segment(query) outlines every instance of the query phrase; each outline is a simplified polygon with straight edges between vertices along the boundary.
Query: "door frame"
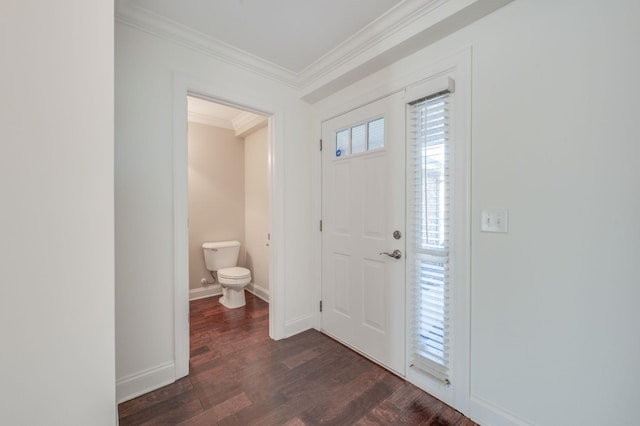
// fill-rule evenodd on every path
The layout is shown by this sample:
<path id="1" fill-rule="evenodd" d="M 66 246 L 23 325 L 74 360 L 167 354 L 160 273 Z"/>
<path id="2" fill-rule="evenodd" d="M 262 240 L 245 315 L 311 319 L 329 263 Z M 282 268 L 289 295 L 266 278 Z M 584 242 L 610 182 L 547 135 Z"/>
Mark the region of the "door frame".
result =
<path id="1" fill-rule="evenodd" d="M 455 389 L 438 389 L 418 380 L 405 376 L 411 382 L 468 416 L 470 412 L 470 389 L 471 373 L 470 369 L 471 347 L 471 263 L 470 255 L 471 239 L 471 80 L 472 48 L 469 46 L 439 59 L 426 62 L 422 55 L 414 55 L 401 60 L 378 72 L 317 103 L 314 107 L 312 119 L 312 133 L 317 141 L 321 139 L 323 122 L 397 92 L 443 75 L 455 73 L 456 91 L 459 99 L 457 108 L 462 110 L 461 125 L 458 134 L 466 147 L 465 157 L 462 161 L 466 170 L 464 198 L 466 203 L 460 219 L 464 222 L 464 256 L 463 264 L 459 266 L 466 276 L 455 302 L 463 308 L 460 317 L 455 319 L 455 329 L 460 334 L 455 378 L 456 384 Z M 314 195 L 313 199 L 314 225 L 313 242 L 314 246 L 313 275 L 316 300 L 320 301 L 322 296 L 322 236 L 318 228 L 322 211 L 322 156 L 320 150 L 313 150 L 311 167 L 313 175 L 312 188 Z M 315 328 L 321 332 L 321 313 L 317 309 L 313 323 Z M 325 146 L 329 146 L 330 141 L 325 141 Z"/>
<path id="2" fill-rule="evenodd" d="M 281 164 L 283 149 L 283 112 L 280 106 L 268 103 L 248 94 L 243 94 L 220 85 L 212 84 L 184 75 L 175 73 L 174 77 L 173 100 L 173 149 L 172 158 L 173 176 L 174 278 L 174 339 L 175 379 L 189 375 L 189 257 L 188 234 L 188 204 L 187 95 L 194 95 L 205 99 L 268 116 L 269 142 L 269 201 L 270 215 L 269 222 L 271 238 L 270 243 L 269 276 L 269 336 L 275 340 L 285 337 L 284 326 L 284 287 L 279 283 L 284 274 L 284 262 L 282 238 L 284 228 L 283 175 Z"/>

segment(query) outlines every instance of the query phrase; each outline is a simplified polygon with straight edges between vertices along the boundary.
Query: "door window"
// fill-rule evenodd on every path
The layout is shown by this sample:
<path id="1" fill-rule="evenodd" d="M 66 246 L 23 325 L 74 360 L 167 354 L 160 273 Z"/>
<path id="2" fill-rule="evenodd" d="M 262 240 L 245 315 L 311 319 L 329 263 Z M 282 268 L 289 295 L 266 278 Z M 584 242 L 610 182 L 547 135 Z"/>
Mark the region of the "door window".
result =
<path id="1" fill-rule="evenodd" d="M 372 120 L 357 124 L 345 129 L 340 130 L 335 133 L 335 157 L 338 158 L 373 150 L 384 148 L 384 117 L 379 117 Z"/>

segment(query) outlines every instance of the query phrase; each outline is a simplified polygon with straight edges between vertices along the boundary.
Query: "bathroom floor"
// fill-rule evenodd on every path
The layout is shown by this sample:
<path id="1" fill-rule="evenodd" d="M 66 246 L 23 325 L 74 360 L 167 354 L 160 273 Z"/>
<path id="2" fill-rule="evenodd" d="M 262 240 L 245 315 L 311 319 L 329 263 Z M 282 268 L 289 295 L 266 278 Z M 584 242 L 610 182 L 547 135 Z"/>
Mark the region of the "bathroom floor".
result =
<path id="1" fill-rule="evenodd" d="M 119 405 L 120 425 L 286 425 L 290 426 L 327 424 L 338 425 L 441 425 L 472 426 L 476 424 L 458 412 L 321 333 L 311 330 L 284 340 L 274 341 L 268 337 L 268 304 L 246 291 L 247 306 L 229 311 L 218 303 L 219 296 L 190 302 L 191 350 L 190 375 L 170 385 Z"/>

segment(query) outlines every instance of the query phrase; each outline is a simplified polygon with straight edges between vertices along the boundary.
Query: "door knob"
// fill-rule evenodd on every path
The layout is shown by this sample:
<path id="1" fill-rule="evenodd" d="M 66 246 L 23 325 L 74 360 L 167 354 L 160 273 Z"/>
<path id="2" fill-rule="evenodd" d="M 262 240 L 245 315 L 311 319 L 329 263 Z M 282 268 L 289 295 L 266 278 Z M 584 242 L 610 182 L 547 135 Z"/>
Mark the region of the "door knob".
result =
<path id="1" fill-rule="evenodd" d="M 384 252 L 378 253 L 381 255 L 383 254 L 396 259 L 399 259 L 403 256 L 402 255 L 401 251 L 396 249 L 392 253 Z"/>

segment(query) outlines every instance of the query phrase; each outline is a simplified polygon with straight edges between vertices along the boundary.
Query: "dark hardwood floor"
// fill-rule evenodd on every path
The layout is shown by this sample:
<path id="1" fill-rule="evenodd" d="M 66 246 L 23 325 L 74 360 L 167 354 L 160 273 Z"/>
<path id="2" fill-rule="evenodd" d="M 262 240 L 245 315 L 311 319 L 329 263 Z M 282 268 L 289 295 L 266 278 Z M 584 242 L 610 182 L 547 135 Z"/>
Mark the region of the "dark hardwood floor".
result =
<path id="1" fill-rule="evenodd" d="M 119 405 L 120 425 L 360 425 L 444 425 L 471 426 L 476 424 L 458 412 L 361 356 L 315 330 L 311 330 L 284 340 L 272 341 L 268 335 L 268 304 L 247 292 L 247 307 L 229 310 L 218 303 L 218 297 L 197 300 L 190 303 L 191 350 L 190 375 L 172 384 Z"/>

